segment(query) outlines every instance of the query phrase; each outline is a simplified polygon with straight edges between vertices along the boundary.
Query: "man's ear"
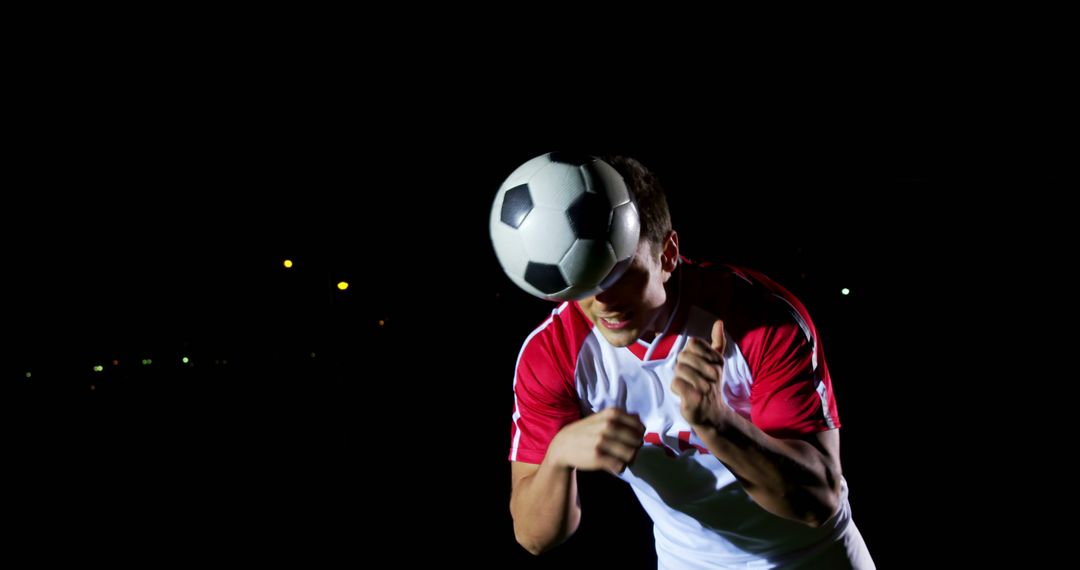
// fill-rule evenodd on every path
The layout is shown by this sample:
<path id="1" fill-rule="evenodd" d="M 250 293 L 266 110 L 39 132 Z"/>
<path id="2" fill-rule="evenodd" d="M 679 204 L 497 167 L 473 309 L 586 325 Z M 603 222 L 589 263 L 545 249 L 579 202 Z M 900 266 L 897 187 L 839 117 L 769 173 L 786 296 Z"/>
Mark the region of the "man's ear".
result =
<path id="1" fill-rule="evenodd" d="M 664 240 L 661 255 L 661 260 L 662 270 L 668 273 L 674 272 L 679 258 L 679 245 L 677 232 L 672 230 Z"/>

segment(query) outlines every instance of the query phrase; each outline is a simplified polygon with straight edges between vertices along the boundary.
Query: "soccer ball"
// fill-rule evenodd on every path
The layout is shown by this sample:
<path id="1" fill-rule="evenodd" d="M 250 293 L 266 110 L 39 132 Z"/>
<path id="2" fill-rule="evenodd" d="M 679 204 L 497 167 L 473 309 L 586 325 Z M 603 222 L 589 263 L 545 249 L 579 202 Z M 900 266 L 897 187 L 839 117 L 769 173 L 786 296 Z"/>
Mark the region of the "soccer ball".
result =
<path id="1" fill-rule="evenodd" d="M 613 284 L 629 266 L 638 244 L 640 224 L 637 208 L 620 174 L 606 162 L 590 156 L 561 153 L 549 153 L 529 160 L 512 172 L 500 187 L 495 198 L 490 217 L 490 234 L 497 257 L 503 269 L 513 282 L 530 294 L 549 300 L 573 300 L 595 295 Z"/>

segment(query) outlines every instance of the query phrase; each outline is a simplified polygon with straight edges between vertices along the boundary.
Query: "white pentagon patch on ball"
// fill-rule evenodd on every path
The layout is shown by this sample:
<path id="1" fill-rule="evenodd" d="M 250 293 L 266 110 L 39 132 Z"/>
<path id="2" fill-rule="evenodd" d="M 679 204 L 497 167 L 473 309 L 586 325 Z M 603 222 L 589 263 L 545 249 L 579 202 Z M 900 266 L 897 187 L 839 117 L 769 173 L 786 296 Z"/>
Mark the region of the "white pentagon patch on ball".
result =
<path id="1" fill-rule="evenodd" d="M 513 282 L 528 293 L 549 300 L 571 300 L 595 295 L 614 283 L 628 267 L 636 250 L 640 234 L 640 223 L 637 208 L 622 178 L 616 170 L 604 161 L 591 156 L 562 153 L 548 153 L 525 162 L 506 178 L 496 194 L 490 217 L 490 235 L 500 265 Z"/>

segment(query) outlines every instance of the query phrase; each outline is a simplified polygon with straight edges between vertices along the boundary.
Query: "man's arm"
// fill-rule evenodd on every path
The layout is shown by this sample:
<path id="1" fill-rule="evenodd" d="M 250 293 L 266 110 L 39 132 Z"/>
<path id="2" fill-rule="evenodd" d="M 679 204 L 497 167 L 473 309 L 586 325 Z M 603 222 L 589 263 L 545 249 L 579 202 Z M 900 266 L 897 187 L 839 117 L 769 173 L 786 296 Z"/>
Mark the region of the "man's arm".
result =
<path id="1" fill-rule="evenodd" d="M 577 492 L 576 469 L 591 470 L 605 469 L 617 474 L 632 462 L 643 442 L 644 426 L 636 415 L 610 408 L 568 425 L 561 429 L 551 442 L 540 465 L 517 462 L 512 463 L 512 491 L 510 507 L 517 541 L 532 554 L 539 554 L 563 542 L 576 531 L 581 517 L 581 510 Z"/>
<path id="2" fill-rule="evenodd" d="M 690 339 L 679 357 L 672 389 L 681 399 L 681 412 L 707 447 L 739 480 L 749 495 L 761 506 L 774 514 L 812 526 L 819 526 L 834 514 L 839 505 L 841 474 L 838 431 L 834 429 L 809 435 L 802 439 L 781 439 L 769 435 L 723 403 L 721 392 L 725 340 L 722 322 L 718 320 L 713 326 L 711 343 L 696 338 Z"/>
<path id="3" fill-rule="evenodd" d="M 694 431 L 712 453 L 732 471 L 747 492 L 760 506 L 774 514 L 815 527 L 819 526 L 834 514 L 839 507 L 841 478 L 841 465 L 839 459 L 839 430 L 834 429 L 810 435 L 803 439 L 781 439 L 770 436 L 736 413 L 730 413 L 717 425 L 694 425 Z"/>
<path id="4" fill-rule="evenodd" d="M 576 472 L 575 468 L 555 466 L 550 461 L 538 465 L 519 462 L 512 462 L 512 479 L 511 512 L 514 522 L 515 537 L 519 543 L 532 554 L 537 555 L 569 538 L 576 530 L 580 522 L 581 510 L 577 493 Z"/>

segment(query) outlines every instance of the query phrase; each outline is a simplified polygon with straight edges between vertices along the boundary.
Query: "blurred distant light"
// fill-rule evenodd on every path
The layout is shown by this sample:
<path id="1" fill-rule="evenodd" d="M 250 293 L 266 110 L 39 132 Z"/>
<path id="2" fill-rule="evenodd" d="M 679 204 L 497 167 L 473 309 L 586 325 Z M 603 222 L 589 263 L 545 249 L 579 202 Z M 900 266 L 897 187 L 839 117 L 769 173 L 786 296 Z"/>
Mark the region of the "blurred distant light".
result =
<path id="1" fill-rule="evenodd" d="M 378 322 L 379 327 L 380 326 L 384 326 L 385 325 L 385 321 L 384 319 L 380 319 Z"/>
<path id="2" fill-rule="evenodd" d="M 283 266 L 286 268 L 292 268 L 293 266 L 293 261 L 289 259 L 285 259 L 283 262 Z"/>
<path id="3" fill-rule="evenodd" d="M 102 372 L 104 368 L 102 365 L 96 365 L 94 366 L 93 367 L 93 371 L 98 372 Z"/>
<path id="4" fill-rule="evenodd" d="M 119 361 L 118 359 L 114 359 L 113 361 L 112 359 L 112 365 L 115 366 L 119 365 Z"/>
<path id="5" fill-rule="evenodd" d="M 30 371 L 28 371 L 25 373 L 25 377 L 27 378 L 31 378 L 32 374 Z"/>
<path id="6" fill-rule="evenodd" d="M 89 389 L 92 391 L 96 390 L 96 386 L 92 384 L 92 385 L 89 386 Z"/>
<path id="7" fill-rule="evenodd" d="M 181 358 L 182 363 L 187 364 L 189 363 L 189 358 L 185 356 Z"/>
<path id="8" fill-rule="evenodd" d="M 147 358 L 141 360 L 142 365 L 151 365 L 152 363 L 152 359 Z"/>
<path id="9" fill-rule="evenodd" d="M 342 281 L 337 284 L 337 288 L 342 291 L 346 290 L 349 286 L 349 282 Z"/>
<path id="10" fill-rule="evenodd" d="M 311 358 L 315 358 L 316 357 L 316 353 L 315 352 L 311 352 L 310 355 Z"/>
<path id="11" fill-rule="evenodd" d="M 846 296 L 850 294 L 850 289 L 846 288 L 842 288 L 841 290 L 841 294 Z"/>

